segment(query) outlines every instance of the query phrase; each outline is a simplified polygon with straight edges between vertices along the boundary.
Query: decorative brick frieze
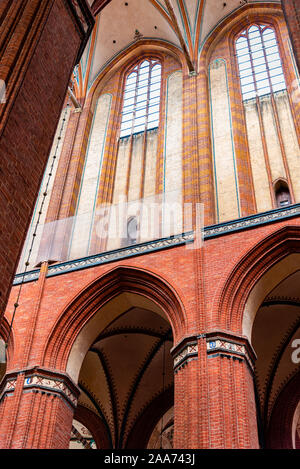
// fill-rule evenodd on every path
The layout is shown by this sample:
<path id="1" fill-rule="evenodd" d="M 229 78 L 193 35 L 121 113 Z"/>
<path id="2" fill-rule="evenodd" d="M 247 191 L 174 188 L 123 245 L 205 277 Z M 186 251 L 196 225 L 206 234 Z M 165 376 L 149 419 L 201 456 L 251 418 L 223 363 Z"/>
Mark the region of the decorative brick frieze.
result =
<path id="1" fill-rule="evenodd" d="M 246 361 L 252 371 L 253 371 L 256 358 L 256 355 L 252 347 L 246 338 L 240 337 L 236 337 L 225 333 L 219 332 L 211 332 L 206 334 L 207 352 L 208 358 L 219 356 L 230 358 L 242 361 Z"/>
<path id="2" fill-rule="evenodd" d="M 3 396 L 14 392 L 17 380 L 15 379 L 17 378 L 11 378 L 13 379 L 8 379 L 3 383 L 3 387 L 0 394 L 0 401 L 2 400 Z"/>
<path id="3" fill-rule="evenodd" d="M 189 337 L 191 338 L 186 338 L 176 346 L 172 350 L 171 352 L 173 356 L 174 364 L 174 372 L 177 373 L 180 369 L 188 364 L 192 360 L 197 359 L 198 355 L 198 343 L 196 337 Z"/>
<path id="4" fill-rule="evenodd" d="M 290 206 L 283 209 L 277 209 L 269 211 L 246 217 L 241 218 L 227 222 L 205 227 L 204 230 L 204 239 L 222 235 L 233 232 L 256 227 L 262 225 L 282 220 L 283 219 L 299 216 L 300 214 L 300 204 L 295 204 Z"/>
<path id="5" fill-rule="evenodd" d="M 50 277 L 69 272 L 108 263 L 135 256 L 149 253 L 155 251 L 178 246 L 194 242 L 194 232 L 189 232 L 183 234 L 174 236 L 167 238 L 154 240 L 150 242 L 142 243 L 116 250 L 102 253 L 84 258 L 59 263 L 49 266 L 47 277 Z M 238 231 L 249 229 L 279 221 L 289 218 L 298 217 L 300 214 L 300 204 L 295 204 L 283 209 L 277 209 L 251 216 L 242 218 L 228 222 L 218 224 L 205 227 L 203 231 L 203 241 L 216 237 L 232 233 Z M 16 275 L 14 279 L 14 285 L 35 281 L 39 278 L 39 268 L 28 272 L 25 274 L 21 273 Z"/>
<path id="6" fill-rule="evenodd" d="M 58 263 L 49 267 L 47 277 L 50 277 L 69 272 L 112 262 L 127 258 L 134 256 L 146 254 L 154 251 L 182 245 L 193 242 L 194 238 L 193 232 L 175 236 L 168 238 L 160 239 L 145 243 L 134 245 L 129 247 L 103 253 L 95 256 L 69 261 L 62 263 Z M 17 274 L 14 281 L 14 286 L 25 282 L 36 281 L 39 277 L 39 270 L 35 270 L 24 274 Z"/>
<path id="7" fill-rule="evenodd" d="M 11 374 L 16 375 L 21 373 L 25 374 L 23 389 L 23 393 L 34 392 L 41 392 L 56 395 L 61 397 L 72 407 L 76 409 L 78 397 L 80 393 L 79 389 L 75 385 L 67 375 L 49 370 L 36 368 L 23 370 Z M 16 386 L 17 380 L 16 376 L 7 375 L 3 382 L 3 387 L 0 396 L 0 402 L 5 396 L 13 394 Z"/>
<path id="8" fill-rule="evenodd" d="M 254 351 L 246 338 L 233 336 L 223 332 L 210 332 L 206 334 L 204 333 L 196 337 L 190 337 L 185 339 L 172 349 L 171 354 L 172 352 L 174 363 L 174 371 L 175 373 L 190 361 L 198 358 L 198 339 L 206 339 L 206 347 L 208 358 L 211 358 L 217 356 L 222 356 L 242 361 L 245 360 L 253 372 L 255 359 L 257 358 Z"/>

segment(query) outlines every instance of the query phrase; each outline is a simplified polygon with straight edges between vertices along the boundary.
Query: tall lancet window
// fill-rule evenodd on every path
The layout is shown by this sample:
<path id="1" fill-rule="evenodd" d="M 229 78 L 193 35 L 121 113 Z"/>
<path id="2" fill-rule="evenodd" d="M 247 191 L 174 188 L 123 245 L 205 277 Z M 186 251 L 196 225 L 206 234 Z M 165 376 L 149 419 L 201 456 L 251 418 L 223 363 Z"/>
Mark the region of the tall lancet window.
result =
<path id="1" fill-rule="evenodd" d="M 241 33 L 236 41 L 236 49 L 240 80 L 243 100 L 254 98 L 256 96 L 261 96 L 286 89 L 286 85 L 280 55 L 277 40 L 274 30 L 268 26 L 264 25 L 253 25 Z"/>
<path id="2" fill-rule="evenodd" d="M 161 85 L 161 64 L 155 59 L 145 59 L 133 67 L 127 76 L 124 93 L 124 97 L 120 137 L 126 137 L 138 133 L 157 128 L 159 125 L 159 116 Z"/>

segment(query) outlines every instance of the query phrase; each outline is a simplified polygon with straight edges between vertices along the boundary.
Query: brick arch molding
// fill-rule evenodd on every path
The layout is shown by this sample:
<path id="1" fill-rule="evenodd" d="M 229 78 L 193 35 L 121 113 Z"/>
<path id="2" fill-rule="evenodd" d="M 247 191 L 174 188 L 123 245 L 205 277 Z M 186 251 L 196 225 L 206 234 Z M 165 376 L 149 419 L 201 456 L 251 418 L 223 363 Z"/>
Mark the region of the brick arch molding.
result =
<path id="1" fill-rule="evenodd" d="M 278 230 L 265 238 L 245 254 L 230 274 L 224 286 L 220 297 L 218 309 L 218 320 L 222 328 L 240 334 L 245 334 L 245 311 L 246 305 L 251 303 L 251 294 L 258 283 L 271 268 L 281 261 L 285 260 L 290 254 L 300 254 L 300 228 L 296 226 L 289 226 Z M 247 337 L 250 342 L 252 337 Z M 279 278 L 277 283 L 283 279 Z M 294 269 L 299 269 L 300 265 Z M 253 324 L 255 314 L 252 321 Z"/>
<path id="2" fill-rule="evenodd" d="M 172 329 L 174 340 L 174 344 L 186 331 L 186 315 L 183 304 L 174 288 L 163 279 L 151 272 L 142 269 L 124 266 L 119 266 L 111 270 L 90 284 L 73 299 L 60 314 L 58 320 L 51 333 L 44 352 L 43 360 L 44 366 L 60 370 L 65 370 L 67 366 L 68 361 L 74 342 L 84 327 L 102 307 L 112 299 L 123 293 L 134 293 L 146 297 L 160 307 L 165 314 L 170 323 Z"/>
<path id="3" fill-rule="evenodd" d="M 295 449 L 293 438 L 293 431 L 292 433 L 294 415 L 300 400 L 300 371 L 292 378 L 285 387 L 279 396 L 277 400 L 271 416 L 268 434 L 267 435 L 267 448 L 272 449 Z M 296 438 L 296 448 L 299 443 Z"/>
<path id="4" fill-rule="evenodd" d="M 180 65 L 183 70 L 185 66 L 185 60 L 181 51 L 174 45 L 170 43 L 156 39 L 140 39 L 140 40 L 129 46 L 123 50 L 99 72 L 92 85 L 88 93 L 86 100 L 85 107 L 90 107 L 97 99 L 101 93 L 102 89 L 110 78 L 117 73 L 123 75 L 130 65 L 141 56 L 145 55 L 149 56 L 152 55 L 157 56 L 162 58 L 165 55 L 171 55 Z"/>
<path id="5" fill-rule="evenodd" d="M 242 10 L 233 12 L 216 26 L 215 28 L 204 41 L 199 54 L 199 66 L 203 65 L 203 61 L 208 64 L 210 57 L 221 38 L 230 31 L 230 38 L 234 37 L 240 31 L 251 22 L 262 21 L 266 21 L 272 24 L 276 23 L 275 19 L 275 15 L 283 17 L 283 13 L 280 5 L 263 2 L 256 4 L 247 4 Z"/>

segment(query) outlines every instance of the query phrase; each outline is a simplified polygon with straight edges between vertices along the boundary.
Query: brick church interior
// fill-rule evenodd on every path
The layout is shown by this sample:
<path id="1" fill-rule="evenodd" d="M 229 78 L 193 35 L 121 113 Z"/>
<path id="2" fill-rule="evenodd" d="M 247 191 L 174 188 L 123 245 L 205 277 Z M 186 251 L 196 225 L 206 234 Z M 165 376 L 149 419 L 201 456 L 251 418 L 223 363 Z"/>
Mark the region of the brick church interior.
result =
<path id="1" fill-rule="evenodd" d="M 299 0 L 1 0 L 0 5 L 0 449 L 300 449 L 300 4 Z"/>

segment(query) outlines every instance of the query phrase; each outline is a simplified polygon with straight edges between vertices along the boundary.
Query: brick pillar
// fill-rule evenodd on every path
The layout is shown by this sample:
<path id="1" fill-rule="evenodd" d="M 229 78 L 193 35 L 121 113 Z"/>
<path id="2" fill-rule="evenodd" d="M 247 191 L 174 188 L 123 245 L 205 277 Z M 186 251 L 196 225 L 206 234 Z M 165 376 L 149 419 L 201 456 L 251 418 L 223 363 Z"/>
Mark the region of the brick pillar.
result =
<path id="1" fill-rule="evenodd" d="M 198 342 L 197 337 L 189 337 L 173 348 L 172 353 L 174 360 L 174 448 L 179 448 L 194 449 L 198 448 L 199 432 L 199 402 L 198 398 L 199 378 Z"/>
<path id="2" fill-rule="evenodd" d="M 199 161 L 199 181 L 195 183 L 199 185 L 200 197 L 200 202 L 204 204 L 204 221 L 205 225 L 210 225 L 215 223 L 215 193 L 213 172 L 211 136 L 210 123 L 209 96 L 208 92 L 207 65 L 202 60 L 197 79 L 198 81 L 197 91 L 198 95 L 198 148 L 199 153 L 198 157 Z"/>
<path id="3" fill-rule="evenodd" d="M 0 78 L 6 87 L 5 97 L 0 104 L 0 153 L 1 157 L 0 192 L 1 227 L 5 227 L 0 233 L 0 319 L 4 311 L 15 271 L 47 160 L 73 68 L 90 33 L 94 20 L 85 0 L 72 1 L 57 0 L 5 0 L 0 3 Z"/>
<path id="4" fill-rule="evenodd" d="M 1 418 L 0 433 L 0 449 L 68 449 L 74 413 L 80 391 L 66 374 L 38 367 L 34 367 L 7 374 L 2 382 L 0 397 L 0 414 Z"/>
<path id="5" fill-rule="evenodd" d="M 174 381 L 175 385 L 174 400 L 174 447 L 192 449 L 257 449 L 259 445 L 253 375 L 253 361 L 255 357 L 251 347 L 244 339 L 238 338 L 220 333 L 209 333 L 187 338 L 173 349 L 174 365 Z"/>
<path id="6" fill-rule="evenodd" d="M 299 0 L 282 0 L 282 6 L 286 21 L 293 49 L 299 71 L 300 71 L 300 5 Z"/>
<path id="7" fill-rule="evenodd" d="M 207 352 L 207 364 L 206 377 L 208 385 L 207 393 L 209 416 L 209 449 L 259 449 L 257 419 L 253 375 L 253 364 L 255 356 L 250 345 L 245 339 L 217 332 L 206 334 Z"/>

